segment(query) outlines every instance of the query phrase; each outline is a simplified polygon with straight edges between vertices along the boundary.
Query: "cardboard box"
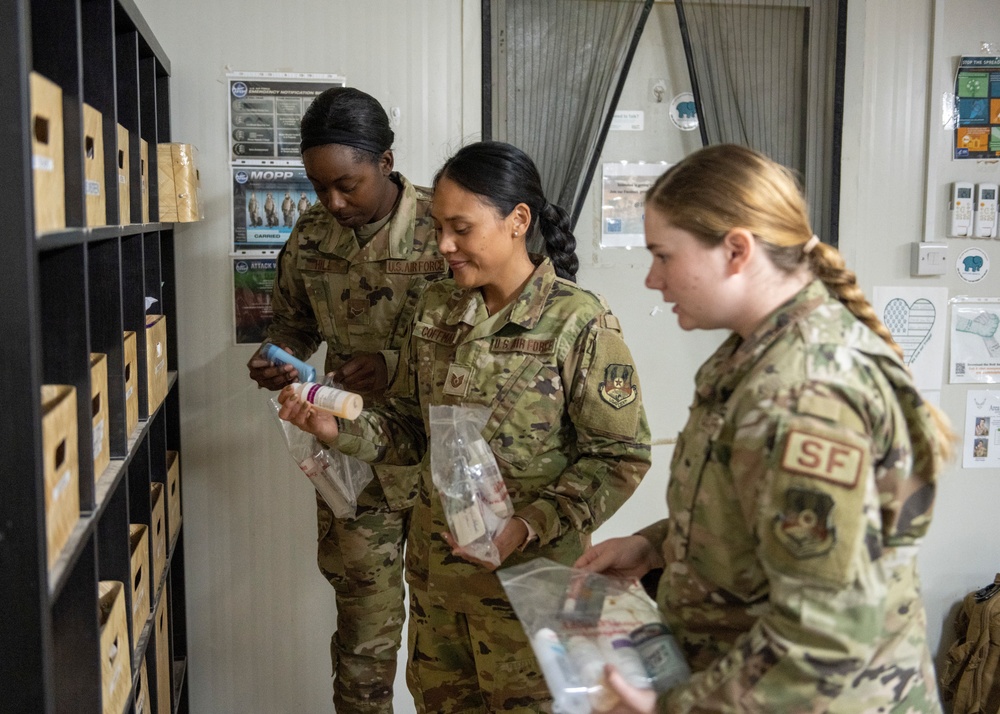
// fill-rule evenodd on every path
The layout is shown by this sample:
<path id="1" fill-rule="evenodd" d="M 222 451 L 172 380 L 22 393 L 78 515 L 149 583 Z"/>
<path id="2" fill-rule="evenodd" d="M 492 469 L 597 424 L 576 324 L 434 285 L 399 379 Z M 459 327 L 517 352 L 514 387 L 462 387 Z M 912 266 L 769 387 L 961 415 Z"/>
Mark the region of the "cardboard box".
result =
<path id="1" fill-rule="evenodd" d="M 146 315 L 145 321 L 146 337 L 146 352 L 148 411 L 151 415 L 164 399 L 167 391 L 167 357 L 166 334 L 166 318 L 162 315 Z"/>
<path id="2" fill-rule="evenodd" d="M 107 355 L 102 353 L 92 353 L 90 357 L 92 421 L 92 439 L 95 481 L 99 480 L 104 471 L 110 463 L 110 433 L 108 395 L 108 364 Z"/>
<path id="3" fill-rule="evenodd" d="M 84 150 L 85 204 L 86 225 L 91 227 L 107 225 L 104 167 L 103 120 L 101 113 L 84 102 L 83 108 Z"/>
<path id="4" fill-rule="evenodd" d="M 137 647 L 138 641 L 145 624 L 149 617 L 153 590 L 150 585 L 149 550 L 148 527 L 143 524 L 130 524 L 131 581 L 132 623 L 132 640 L 133 648 Z"/>
<path id="5" fill-rule="evenodd" d="M 169 644 L 169 629 L 167 601 L 167 591 L 165 588 L 163 594 L 160 598 L 156 610 L 154 626 L 155 630 L 155 646 L 156 658 L 157 714 L 161 712 L 172 712 L 171 705 L 171 662 Z"/>
<path id="6" fill-rule="evenodd" d="M 167 451 L 166 455 L 168 472 L 167 477 L 167 519 L 169 530 L 169 545 L 172 545 L 181 525 L 180 465 L 179 453 L 175 451 Z"/>
<path id="7" fill-rule="evenodd" d="M 41 390 L 42 414 L 42 441 L 44 469 L 44 499 L 46 519 L 46 535 L 49 569 L 55 564 L 79 517 L 79 476 L 76 389 L 67 385 L 42 385 Z"/>
<path id="8" fill-rule="evenodd" d="M 203 216 L 200 199 L 200 177 L 197 165 L 197 149 L 189 144 L 170 143 L 157 145 L 158 174 L 159 216 L 160 222 L 191 222 L 201 220 Z"/>
<path id="9" fill-rule="evenodd" d="M 119 212 L 119 221 L 121 225 L 131 224 L 130 182 L 129 131 L 121 125 L 117 123 L 117 151 L 116 156 L 118 185 L 117 189 Z"/>
<path id="10" fill-rule="evenodd" d="M 127 436 L 130 437 L 137 427 L 139 410 L 138 401 L 138 379 L 136 333 L 132 331 L 125 331 L 123 336 L 125 383 L 125 400 Z"/>
<path id="11" fill-rule="evenodd" d="M 140 676 L 136 688 L 134 697 L 135 707 L 135 714 L 149 714 L 150 711 L 149 704 L 150 699 L 148 695 L 148 671 L 146 661 L 146 657 L 144 657 L 140 669 Z"/>
<path id="12" fill-rule="evenodd" d="M 163 484 L 154 481 L 151 485 L 151 524 L 150 528 L 153 553 L 153 592 L 157 592 L 164 572 L 167 556 L 165 510 L 165 500 Z"/>
<path id="13" fill-rule="evenodd" d="M 61 87 L 39 74 L 31 72 L 29 78 L 31 110 L 32 159 L 35 229 L 36 234 L 64 228 L 66 224 L 65 209 L 65 180 L 62 93 Z"/>
<path id="14" fill-rule="evenodd" d="M 148 143 L 145 139 L 140 139 L 140 192 L 141 214 L 141 223 L 149 223 L 149 192 L 148 175 L 149 171 L 148 160 Z"/>
<path id="15" fill-rule="evenodd" d="M 127 632 L 127 621 L 125 607 L 124 584 L 116 581 L 102 581 L 98 583 L 99 597 L 100 646 L 103 714 L 122 714 L 132 688 L 131 656 Z"/>

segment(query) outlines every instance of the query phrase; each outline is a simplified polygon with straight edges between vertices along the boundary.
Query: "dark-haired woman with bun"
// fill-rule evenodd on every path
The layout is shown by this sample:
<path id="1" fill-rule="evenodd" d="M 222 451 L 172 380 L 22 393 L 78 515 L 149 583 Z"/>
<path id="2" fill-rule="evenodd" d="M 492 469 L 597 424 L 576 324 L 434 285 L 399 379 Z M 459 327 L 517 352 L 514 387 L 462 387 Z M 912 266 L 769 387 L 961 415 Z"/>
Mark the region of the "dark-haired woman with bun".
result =
<path id="1" fill-rule="evenodd" d="M 325 370 L 347 389 L 360 393 L 367 403 L 380 403 L 397 360 L 419 295 L 429 280 L 444 276 L 446 265 L 437 250 L 435 228 L 429 216 L 430 190 L 415 186 L 393 169 L 393 133 L 386 113 L 375 98 L 355 88 L 336 87 L 319 94 L 301 120 L 301 150 L 304 167 L 319 199 L 312 207 L 303 193 L 298 204 L 302 213 L 280 255 L 272 299 L 273 317 L 265 343 L 275 343 L 304 360 L 326 342 Z M 416 468 L 375 467 L 376 479 L 359 495 L 356 519 L 338 519 L 318 496 L 318 568 L 336 590 L 337 628 L 331 643 L 335 711 L 341 714 L 391 713 L 397 658 L 405 615 L 402 551 L 417 483 Z M 255 352 L 248 364 L 251 378 L 264 388 L 279 390 L 300 377 L 291 365 L 273 366 Z"/>
<path id="2" fill-rule="evenodd" d="M 637 486 L 650 465 L 650 439 L 634 364 L 618 322 L 600 297 L 575 285 L 575 241 L 565 212 L 545 199 L 536 167 L 522 151 L 505 143 L 481 142 L 464 147 L 445 163 L 435 179 L 431 214 L 438 229 L 438 247 L 450 266 L 453 278 L 432 283 L 423 294 L 390 392 L 388 408 L 370 408 L 353 422 L 339 421 L 298 400 L 291 389 L 281 392 L 281 416 L 316 435 L 325 444 L 373 463 L 421 464 L 421 483 L 407 545 L 406 566 L 410 595 L 408 684 L 420 712 L 551 711 L 552 700 L 527 638 L 495 574 L 494 567 L 469 557 L 453 543 L 440 499 L 433 486 L 428 456 L 429 408 L 433 405 L 482 405 L 492 412 L 482 434 L 492 448 L 513 503 L 514 517 L 494 541 L 504 567 L 543 556 L 570 566 L 581 554 L 590 534 L 616 511 Z M 542 237 L 547 255 L 530 255 L 525 242 L 537 230 Z"/>

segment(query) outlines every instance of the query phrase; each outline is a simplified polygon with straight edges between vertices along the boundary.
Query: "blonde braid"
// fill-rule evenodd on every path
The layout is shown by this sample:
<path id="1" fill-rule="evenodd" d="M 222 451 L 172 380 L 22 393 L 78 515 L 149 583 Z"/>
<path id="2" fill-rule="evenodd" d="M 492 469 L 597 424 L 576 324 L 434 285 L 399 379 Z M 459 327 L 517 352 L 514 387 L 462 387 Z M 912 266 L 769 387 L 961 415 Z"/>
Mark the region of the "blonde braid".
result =
<path id="1" fill-rule="evenodd" d="M 833 295 L 860 321 L 881 338 L 903 359 L 903 350 L 896 342 L 885 325 L 881 322 L 856 281 L 856 274 L 847 268 L 844 259 L 837 249 L 824 243 L 818 243 L 807 256 L 812 273 L 823 282 Z"/>
<path id="2" fill-rule="evenodd" d="M 856 274 L 846 268 L 846 264 L 838 250 L 826 244 L 820 243 L 812 248 L 806 257 L 813 274 L 824 283 L 833 296 L 837 298 L 853 315 L 887 343 L 902 360 L 904 358 L 903 351 L 882 322 L 858 285 L 856 279 Z M 938 454 L 943 461 L 949 461 L 953 456 L 958 437 L 951 427 L 949 419 L 939 408 L 925 400 L 923 405 L 928 409 L 935 427 Z"/>

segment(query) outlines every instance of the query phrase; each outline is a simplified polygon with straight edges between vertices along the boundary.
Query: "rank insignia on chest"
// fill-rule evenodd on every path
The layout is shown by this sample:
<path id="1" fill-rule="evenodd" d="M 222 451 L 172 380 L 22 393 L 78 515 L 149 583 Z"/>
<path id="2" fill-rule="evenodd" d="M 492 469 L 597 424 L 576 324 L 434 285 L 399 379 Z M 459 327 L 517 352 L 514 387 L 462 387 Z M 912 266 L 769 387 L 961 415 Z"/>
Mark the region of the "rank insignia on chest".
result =
<path id="1" fill-rule="evenodd" d="M 634 370 L 631 365 L 615 364 L 609 364 L 605 369 L 604 380 L 600 385 L 598 390 L 601 399 L 616 409 L 619 409 L 632 403 L 638 397 L 638 390 L 632 379 Z"/>
<path id="2" fill-rule="evenodd" d="M 463 397 L 467 394 L 471 377 L 471 371 L 468 367 L 452 363 L 449 368 L 443 389 L 443 393 L 453 396 Z"/>
<path id="3" fill-rule="evenodd" d="M 352 321 L 357 321 L 367 314 L 368 301 L 358 298 L 348 299 L 347 306 L 347 311 L 348 319 Z"/>
<path id="4" fill-rule="evenodd" d="M 784 496 L 785 503 L 783 511 L 775 516 L 773 527 L 776 538 L 795 558 L 804 559 L 824 555 L 832 549 L 836 541 L 836 528 L 831 525 L 831 514 L 834 507 L 833 499 L 829 494 L 808 489 L 792 487 L 786 490 Z"/>

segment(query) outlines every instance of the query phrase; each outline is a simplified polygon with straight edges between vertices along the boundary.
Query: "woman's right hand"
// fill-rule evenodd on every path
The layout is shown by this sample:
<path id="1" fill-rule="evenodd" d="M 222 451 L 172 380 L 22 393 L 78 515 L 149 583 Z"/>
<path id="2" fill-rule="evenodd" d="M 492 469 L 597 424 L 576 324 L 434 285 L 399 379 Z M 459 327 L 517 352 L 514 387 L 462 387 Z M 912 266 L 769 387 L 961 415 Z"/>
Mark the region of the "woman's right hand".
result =
<path id="1" fill-rule="evenodd" d="M 333 442 L 339 434 L 339 428 L 336 417 L 328 411 L 318 409 L 308 402 L 299 398 L 295 386 L 285 386 L 277 397 L 281 406 L 278 414 L 280 418 L 293 424 L 304 431 L 313 434 L 321 443 L 326 444 Z"/>
<path id="2" fill-rule="evenodd" d="M 247 364 L 249 371 L 250 378 L 256 382 L 259 388 L 263 388 L 273 391 L 277 391 L 294 382 L 299 378 L 298 372 L 293 365 L 277 365 L 273 364 L 263 357 L 259 349 L 253 353 Z M 287 351 L 287 347 L 279 344 L 278 346 Z"/>
<path id="3" fill-rule="evenodd" d="M 590 548 L 575 562 L 573 567 L 620 578 L 640 578 L 652 569 L 663 566 L 662 557 L 647 539 L 638 535 L 626 536 L 628 537 L 613 538 L 598 543 Z"/>

